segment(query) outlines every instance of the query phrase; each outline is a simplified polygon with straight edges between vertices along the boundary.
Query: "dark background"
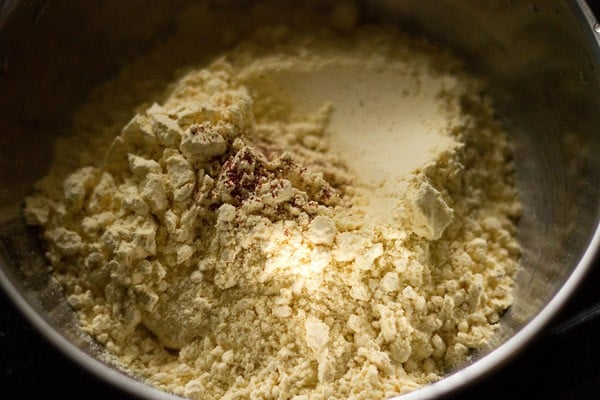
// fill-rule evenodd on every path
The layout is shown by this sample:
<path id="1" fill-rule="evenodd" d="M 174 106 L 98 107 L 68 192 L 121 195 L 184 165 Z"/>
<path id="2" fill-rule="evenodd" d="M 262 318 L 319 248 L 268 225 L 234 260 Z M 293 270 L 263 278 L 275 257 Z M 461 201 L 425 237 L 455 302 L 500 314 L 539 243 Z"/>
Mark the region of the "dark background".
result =
<path id="1" fill-rule="evenodd" d="M 521 353 L 495 373 L 450 398 L 455 399 L 512 399 L 529 398 L 559 400 L 574 399 L 600 399 L 600 305 L 600 294 L 597 290 L 600 286 L 600 263 L 598 259 L 584 282 L 563 310 L 543 332 Z M 134 399 L 91 375 L 50 345 L 24 318 L 4 293 L 0 293 L 0 399 L 73 399 L 77 398 L 96 399 Z M 600 15 L 600 1 L 588 0 L 596 15 Z M 579 322 L 570 328 L 568 327 L 572 321 Z"/>

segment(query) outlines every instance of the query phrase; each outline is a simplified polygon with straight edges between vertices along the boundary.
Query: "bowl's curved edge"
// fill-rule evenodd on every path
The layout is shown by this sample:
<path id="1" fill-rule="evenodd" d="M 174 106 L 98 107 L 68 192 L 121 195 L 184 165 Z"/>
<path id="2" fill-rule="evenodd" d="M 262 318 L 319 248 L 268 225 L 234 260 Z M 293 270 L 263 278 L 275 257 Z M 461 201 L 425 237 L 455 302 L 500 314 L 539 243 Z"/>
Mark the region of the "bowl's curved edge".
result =
<path id="1" fill-rule="evenodd" d="M 443 395 L 447 395 L 489 375 L 503 366 L 525 349 L 528 344 L 539 335 L 565 305 L 587 274 L 600 254 L 600 225 L 597 225 L 586 250 L 571 274 L 564 284 L 554 296 L 535 317 L 503 344 L 472 364 L 432 384 L 393 399 L 400 398 L 404 400 L 420 400 L 438 398 Z M 569 4 L 576 18 L 580 20 L 584 28 L 589 30 L 588 34 L 594 36 L 596 63 L 600 64 L 600 31 L 596 31 L 596 27 L 600 26 L 594 15 L 585 0 L 570 0 Z"/>

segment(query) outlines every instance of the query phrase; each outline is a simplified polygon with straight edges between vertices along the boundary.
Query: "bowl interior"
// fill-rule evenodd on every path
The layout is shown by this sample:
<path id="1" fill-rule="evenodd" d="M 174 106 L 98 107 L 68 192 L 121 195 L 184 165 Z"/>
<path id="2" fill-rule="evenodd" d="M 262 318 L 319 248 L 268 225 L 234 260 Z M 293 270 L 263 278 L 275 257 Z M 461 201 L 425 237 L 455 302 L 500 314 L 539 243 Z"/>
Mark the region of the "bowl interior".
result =
<path id="1" fill-rule="evenodd" d="M 554 313 L 585 269 L 584 255 L 588 260 L 599 217 L 600 139 L 598 135 L 600 100 L 596 94 L 600 92 L 598 39 L 585 18 L 585 10 L 574 2 L 537 1 L 535 7 L 526 2 L 440 1 L 436 2 L 377 0 L 363 3 L 365 18 L 389 20 L 413 31 L 420 32 L 451 48 L 467 60 L 466 67 L 489 82 L 489 93 L 510 134 L 514 149 L 519 190 L 525 210 L 520 224 L 520 241 L 524 250 L 522 269 L 517 277 L 514 304 L 504 317 L 501 328 L 488 347 L 477 355 L 469 368 L 490 369 L 480 361 L 489 358 L 494 349 L 502 348 L 538 316 L 545 313 L 536 329 Z M 64 347 L 71 343 L 84 353 L 102 359 L 102 349 L 80 332 L 76 319 L 57 286 L 48 275 L 45 260 L 35 233 L 25 227 L 19 215 L 22 201 L 34 181 L 43 175 L 51 159 L 53 139 L 61 133 L 66 120 L 92 87 L 116 73 L 120 67 L 176 27 L 179 12 L 187 3 L 180 0 L 143 7 L 141 0 L 124 3 L 112 0 L 107 2 L 49 3 L 45 1 L 9 2 L 0 12 L 0 107 L 0 271 L 3 285 L 38 326 L 64 338 L 52 340 Z M 208 32 L 199 43 L 205 59 L 231 44 L 212 42 Z M 119 374 L 108 374 L 108 379 L 135 391 L 141 389 Z M 84 357 L 82 363 L 97 372 L 104 368 L 100 363 Z M 522 344 L 517 341 L 498 361 Z M 531 336 L 531 332 L 522 336 L 522 343 Z M 233 7 L 230 1 L 222 7 Z M 139 79 L 157 79 L 150 76 Z"/>

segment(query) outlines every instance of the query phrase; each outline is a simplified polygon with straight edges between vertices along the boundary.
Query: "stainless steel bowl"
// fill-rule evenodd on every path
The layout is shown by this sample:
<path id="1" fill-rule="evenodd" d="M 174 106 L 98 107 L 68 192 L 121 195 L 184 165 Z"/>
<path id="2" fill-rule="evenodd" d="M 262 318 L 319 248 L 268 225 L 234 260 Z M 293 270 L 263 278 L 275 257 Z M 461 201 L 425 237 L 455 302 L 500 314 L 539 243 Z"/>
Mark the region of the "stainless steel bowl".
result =
<path id="1" fill-rule="evenodd" d="M 534 338 L 575 290 L 589 268 L 600 241 L 600 136 L 597 131 L 600 121 L 600 29 L 584 1 L 452 0 L 429 2 L 416 0 L 375 0 L 362 3 L 367 18 L 386 19 L 426 35 L 454 49 L 468 61 L 467 66 L 489 82 L 489 91 L 514 143 L 519 188 L 525 211 L 520 224 L 520 240 L 524 249 L 523 266 L 516 280 L 515 303 L 503 318 L 501 329 L 488 347 L 477 354 L 471 362 L 440 381 L 406 395 L 402 399 L 424 399 L 446 394 L 495 370 Z M 0 5 L 0 283 L 29 320 L 56 346 L 93 373 L 120 388 L 151 399 L 175 398 L 133 379 L 105 362 L 103 349 L 82 333 L 58 286 L 50 277 L 36 235 L 23 224 L 19 211 L 24 196 L 50 163 L 51 145 L 71 111 L 84 100 L 90 88 L 106 79 L 137 53 L 148 48 L 176 25 L 176 15 L 186 1 L 148 3 L 140 0 L 93 2 L 6 1 Z"/>

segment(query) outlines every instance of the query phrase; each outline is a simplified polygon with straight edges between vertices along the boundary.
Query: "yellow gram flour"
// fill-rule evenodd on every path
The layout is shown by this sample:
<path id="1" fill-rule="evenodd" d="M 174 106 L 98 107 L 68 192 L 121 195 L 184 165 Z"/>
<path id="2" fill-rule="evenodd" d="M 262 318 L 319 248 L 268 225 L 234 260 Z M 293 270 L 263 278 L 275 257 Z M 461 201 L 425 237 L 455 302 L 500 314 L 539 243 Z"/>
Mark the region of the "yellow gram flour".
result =
<path id="1" fill-rule="evenodd" d="M 118 364 L 160 389 L 194 399 L 378 399 L 406 392 L 434 381 L 486 343 L 500 323 L 500 315 L 512 304 L 511 285 L 520 252 L 513 225 L 520 212 L 505 135 L 477 84 L 459 72 L 453 60 L 427 44 L 379 29 L 354 29 L 356 9 L 336 10 L 333 17 L 344 34 L 327 31 L 302 36 L 284 28 L 264 29 L 205 68 L 190 70 L 152 103 L 113 112 L 131 119 L 124 126 L 96 115 L 110 111 L 110 95 L 83 109 L 74 119 L 75 138 L 59 144 L 55 166 L 26 201 L 25 213 L 28 223 L 41 226 L 50 264 L 81 321 L 82 329 L 104 346 Z"/>

